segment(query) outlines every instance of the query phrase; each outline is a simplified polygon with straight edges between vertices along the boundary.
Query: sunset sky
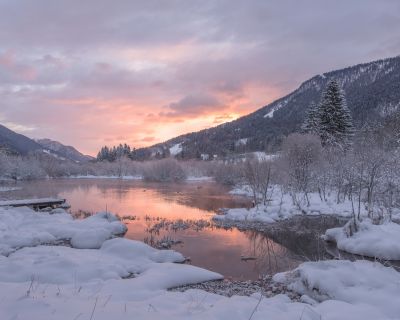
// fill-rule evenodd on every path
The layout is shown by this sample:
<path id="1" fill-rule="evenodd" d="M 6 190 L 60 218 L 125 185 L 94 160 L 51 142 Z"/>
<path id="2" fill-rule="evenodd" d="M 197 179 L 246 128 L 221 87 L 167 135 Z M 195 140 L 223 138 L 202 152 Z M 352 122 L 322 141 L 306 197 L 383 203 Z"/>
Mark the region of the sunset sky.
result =
<path id="1" fill-rule="evenodd" d="M 322 0 L 260 1 L 209 0 L 109 1 L 102 0 L 66 1 L 45 0 L 30 1 L 0 0 L 0 124 L 33 138 L 49 138 L 77 147 L 80 151 L 94 155 L 102 145 L 111 145 L 124 142 L 136 147 L 151 145 L 184 133 L 201 129 L 232 120 L 257 109 L 294 89 L 303 81 L 316 74 L 359 63 L 400 54 L 400 0 L 378 0 L 326 1 Z"/>

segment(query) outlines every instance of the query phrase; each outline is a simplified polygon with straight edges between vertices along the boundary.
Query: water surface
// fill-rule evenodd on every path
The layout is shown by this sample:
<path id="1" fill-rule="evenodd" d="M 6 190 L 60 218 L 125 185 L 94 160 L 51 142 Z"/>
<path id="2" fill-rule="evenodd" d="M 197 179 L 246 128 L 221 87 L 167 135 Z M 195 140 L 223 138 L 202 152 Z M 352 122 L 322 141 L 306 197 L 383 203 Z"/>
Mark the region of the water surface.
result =
<path id="1" fill-rule="evenodd" d="M 85 212 L 91 213 L 108 210 L 123 217 L 130 216 L 132 220 L 124 220 L 128 227 L 127 238 L 156 243 L 163 239 L 170 239 L 182 241 L 171 247 L 190 259 L 192 264 L 219 272 L 228 278 L 239 279 L 256 279 L 260 276 L 288 270 L 298 265 L 301 259 L 290 250 L 262 234 L 254 231 L 240 231 L 236 228 L 226 229 L 218 228 L 207 223 L 219 208 L 247 207 L 251 201 L 247 198 L 230 195 L 227 188 L 212 182 L 160 183 L 149 183 L 141 181 L 110 179 L 58 179 L 23 182 L 16 184 L 22 189 L 0 193 L 0 198 L 7 199 L 18 199 L 36 197 L 59 197 L 66 198 L 71 207 L 72 213 Z M 255 257 L 255 260 L 242 260 L 243 257 Z M 153 228 L 156 224 L 165 226 L 160 228 Z M 197 221 L 202 221 L 200 226 Z"/>

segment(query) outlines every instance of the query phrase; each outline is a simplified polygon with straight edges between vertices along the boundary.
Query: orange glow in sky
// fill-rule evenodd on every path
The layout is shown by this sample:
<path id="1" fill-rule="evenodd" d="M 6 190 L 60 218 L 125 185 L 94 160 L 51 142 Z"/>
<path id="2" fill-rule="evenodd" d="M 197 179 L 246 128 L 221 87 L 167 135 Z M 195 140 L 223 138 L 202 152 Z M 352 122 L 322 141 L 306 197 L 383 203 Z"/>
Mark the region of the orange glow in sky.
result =
<path id="1" fill-rule="evenodd" d="M 362 6 L 348 1 L 338 2 L 312 1 L 312 9 L 300 2 L 260 1 L 242 2 L 222 1 L 122 1 L 117 4 L 107 1 L 90 0 L 77 2 L 59 0 L 56 4 L 46 0 L 38 3 L 33 1 L 0 1 L 0 124 L 32 138 L 49 138 L 74 147 L 87 154 L 95 155 L 102 146 L 127 143 L 136 148 L 161 142 L 182 134 L 208 128 L 250 113 L 297 88 L 302 82 L 315 75 L 362 62 L 397 55 L 400 51 L 400 43 L 398 39 L 399 19 L 387 19 L 399 11 L 399 3 L 395 1 L 380 2 L 365 0 Z M 315 26 L 325 25 L 327 21 L 336 28 L 323 29 Z"/>

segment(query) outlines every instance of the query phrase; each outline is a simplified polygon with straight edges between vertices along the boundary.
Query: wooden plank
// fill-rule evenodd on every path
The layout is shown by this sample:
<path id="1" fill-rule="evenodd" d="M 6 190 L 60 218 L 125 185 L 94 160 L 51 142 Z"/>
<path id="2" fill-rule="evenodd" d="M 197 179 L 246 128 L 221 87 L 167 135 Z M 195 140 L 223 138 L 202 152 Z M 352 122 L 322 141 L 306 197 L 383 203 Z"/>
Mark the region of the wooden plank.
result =
<path id="1" fill-rule="evenodd" d="M 8 200 L 0 201 L 0 206 L 6 206 L 19 207 L 24 206 L 43 207 L 56 205 L 60 205 L 64 203 L 65 203 L 66 199 L 54 198 L 41 198 L 37 199 L 30 199 L 12 200 Z"/>

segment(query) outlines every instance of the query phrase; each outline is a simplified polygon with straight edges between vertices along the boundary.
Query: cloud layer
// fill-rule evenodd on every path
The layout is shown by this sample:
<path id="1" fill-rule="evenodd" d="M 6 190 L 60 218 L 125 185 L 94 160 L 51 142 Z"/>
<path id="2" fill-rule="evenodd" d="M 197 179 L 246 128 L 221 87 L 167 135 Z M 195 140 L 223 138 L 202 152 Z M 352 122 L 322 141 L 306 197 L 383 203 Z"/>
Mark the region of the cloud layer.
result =
<path id="1" fill-rule="evenodd" d="M 124 1 L 112 2 L 107 0 L 67 1 L 40 0 L 36 1 L 24 1 L 0 0 L 0 123 L 34 138 L 49 137 L 77 147 L 86 153 L 95 154 L 101 145 L 126 142 L 136 146 L 149 145 L 183 133 L 200 129 L 237 118 L 266 104 L 297 87 L 300 83 L 315 74 L 350 65 L 400 54 L 400 2 L 393 0 L 320 1 L 316 0 L 292 1 L 218 1 L 213 0 L 191 1 Z"/>

